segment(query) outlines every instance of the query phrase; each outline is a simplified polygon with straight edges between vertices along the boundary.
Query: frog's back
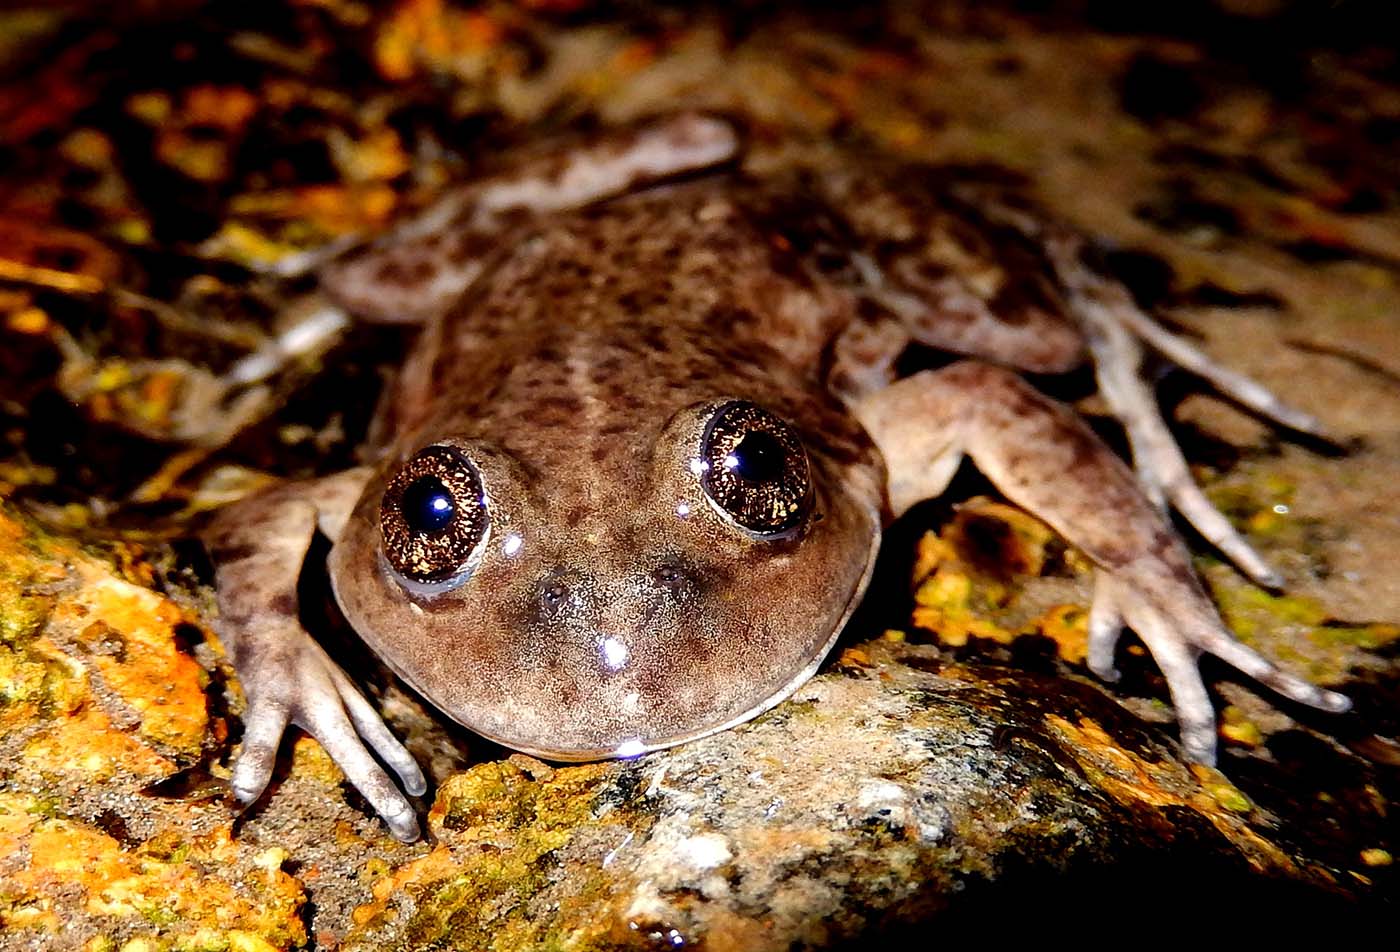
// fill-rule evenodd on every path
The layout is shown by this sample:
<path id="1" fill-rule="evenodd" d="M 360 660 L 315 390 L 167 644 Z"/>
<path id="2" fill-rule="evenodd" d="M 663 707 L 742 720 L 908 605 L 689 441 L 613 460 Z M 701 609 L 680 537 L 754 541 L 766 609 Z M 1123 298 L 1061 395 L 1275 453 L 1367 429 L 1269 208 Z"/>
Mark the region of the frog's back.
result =
<path id="1" fill-rule="evenodd" d="M 833 436 L 850 429 L 826 418 L 840 409 L 824 391 L 822 355 L 849 317 L 849 301 L 809 275 L 781 236 L 762 227 L 761 193 L 724 175 L 655 189 L 526 226 L 469 295 L 426 330 L 396 400 L 396 433 L 414 444 L 422 431 L 468 427 L 521 455 L 572 456 L 586 433 L 595 438 L 589 452 L 598 463 L 648 414 L 736 392 L 799 420 L 831 424 Z"/>

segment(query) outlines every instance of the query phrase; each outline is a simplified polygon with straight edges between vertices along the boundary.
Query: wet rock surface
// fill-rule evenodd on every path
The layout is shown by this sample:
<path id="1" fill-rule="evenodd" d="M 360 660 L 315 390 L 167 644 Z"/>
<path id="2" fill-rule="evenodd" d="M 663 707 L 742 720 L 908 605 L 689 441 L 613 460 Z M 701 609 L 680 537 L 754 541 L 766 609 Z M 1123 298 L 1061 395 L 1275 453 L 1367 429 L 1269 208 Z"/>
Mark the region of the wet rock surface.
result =
<path id="1" fill-rule="evenodd" d="M 949 663 L 925 647 L 870 643 L 859 656 L 800 691 L 792 701 L 758 722 L 668 754 L 627 764 L 553 770 L 517 757 L 473 767 L 441 787 L 429 821 L 437 844 L 432 853 L 397 871 L 395 889 L 378 888 L 350 947 L 423 946 L 447 937 L 462 947 L 576 947 L 771 949 L 826 947 L 882 935 L 912 937 L 918 924 L 952 913 L 966 925 L 1009 898 L 1041 913 L 1085 890 L 1107 918 L 1128 920 L 1161 901 L 1153 892 L 1179 875 L 1226 893 L 1205 903 L 1223 912 L 1257 889 L 1255 877 L 1286 879 L 1316 909 L 1350 890 L 1323 863 L 1295 857 L 1269 838 L 1269 824 L 1243 794 L 1215 771 L 1186 769 L 1099 691 L 1049 678 Z M 1174 850 L 1182 865 L 1161 858 Z"/>
<path id="2" fill-rule="evenodd" d="M 463 7 L 413 0 L 376 10 L 333 2 L 254 10 L 151 5 L 138 25 L 95 22 L 79 6 L 4 14 L 0 94 L 0 508 L 0 949 L 832 948 L 1067 927 L 1100 930 L 1216 914 L 1265 933 L 1307 918 L 1343 935 L 1385 915 L 1397 894 L 1400 568 L 1400 276 L 1400 173 L 1392 146 L 1400 99 L 1395 50 L 1375 48 L 1345 10 L 1311 30 L 1292 5 L 1271 22 L 1212 8 L 1171 24 L 937 5 L 840 18 L 775 7 L 739 12 L 599 11 L 584 3 Z M 495 748 L 440 720 L 365 657 L 308 571 L 307 620 L 348 662 L 432 776 L 426 842 L 393 842 L 313 740 L 290 742 L 269 797 L 239 816 L 225 798 L 226 770 L 240 731 L 241 695 L 212 633 L 207 567 L 188 537 L 205 511 L 270 479 L 336 470 L 352 459 L 396 338 L 360 330 L 271 380 L 230 392 L 221 373 L 265 344 L 302 285 L 267 271 L 329 241 L 370 230 L 486 161 L 494 148 L 578 123 L 619 122 L 683 106 L 721 109 L 746 123 L 758 174 L 797 149 L 839 161 L 841 148 L 880 149 L 899 159 L 991 165 L 1023 176 L 1040 201 L 1099 240 L 1107 267 L 1213 354 L 1331 423 L 1346 449 L 1293 443 L 1171 374 L 1161 382 L 1189 456 L 1214 499 L 1289 578 L 1285 593 L 1255 590 L 1197 544 L 1198 566 L 1232 627 L 1251 645 L 1357 700 L 1340 719 L 1286 706 L 1222 665 L 1206 664 L 1225 744 L 1219 772 L 1183 764 L 1162 678 L 1135 644 L 1120 653 L 1123 682 L 1102 686 L 1083 667 L 1088 568 L 1038 523 L 994 501 L 972 473 L 890 533 L 869 602 L 817 679 L 759 721 L 682 748 L 623 763 L 553 767 Z M 1082 375 L 1041 383 L 1093 415 L 1092 382 Z M 1270 69 L 1253 69 L 1242 54 L 1273 28 Z"/>

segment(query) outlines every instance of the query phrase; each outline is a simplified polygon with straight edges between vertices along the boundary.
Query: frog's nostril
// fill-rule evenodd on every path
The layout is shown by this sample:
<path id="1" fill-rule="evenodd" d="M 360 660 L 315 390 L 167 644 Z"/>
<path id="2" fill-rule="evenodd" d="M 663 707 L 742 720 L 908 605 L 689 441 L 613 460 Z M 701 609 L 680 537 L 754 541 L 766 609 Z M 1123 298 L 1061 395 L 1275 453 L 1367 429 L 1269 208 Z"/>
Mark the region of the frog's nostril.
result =
<path id="1" fill-rule="evenodd" d="M 657 587 L 671 591 L 678 592 L 689 586 L 692 580 L 689 574 L 682 565 L 674 562 L 665 562 L 654 568 L 651 574 L 651 579 Z"/>
<path id="2" fill-rule="evenodd" d="M 576 574 L 565 569 L 556 569 L 544 575 L 539 581 L 537 590 L 539 601 L 545 610 L 552 612 L 562 609 L 576 597 L 581 580 Z"/>
<path id="3" fill-rule="evenodd" d="M 568 599 L 568 587 L 562 582 L 556 580 L 545 583 L 541 590 L 541 598 L 547 606 L 554 608 L 563 604 Z"/>

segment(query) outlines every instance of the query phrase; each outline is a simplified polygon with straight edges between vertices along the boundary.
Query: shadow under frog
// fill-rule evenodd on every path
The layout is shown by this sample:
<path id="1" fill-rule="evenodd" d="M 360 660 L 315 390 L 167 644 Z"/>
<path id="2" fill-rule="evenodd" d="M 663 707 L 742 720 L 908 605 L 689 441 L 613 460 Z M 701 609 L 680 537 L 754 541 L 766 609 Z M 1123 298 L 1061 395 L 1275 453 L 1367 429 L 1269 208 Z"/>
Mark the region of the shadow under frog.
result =
<path id="1" fill-rule="evenodd" d="M 463 187 L 369 247 L 327 265 L 320 276 L 327 301 L 363 320 L 421 324 L 417 341 L 381 411 L 367 466 L 322 479 L 273 487 L 225 509 L 209 529 L 224 639 L 249 701 L 244 740 L 231 780 L 236 797 L 250 803 L 266 789 L 283 732 L 293 722 L 317 738 L 400 839 L 417 837 L 417 818 L 403 791 L 424 793 L 423 773 L 353 684 L 297 622 L 296 576 L 316 530 L 333 540 L 327 564 L 337 600 L 355 631 L 406 681 L 457 721 L 500 744 L 556 760 L 636 755 L 726 729 L 778 704 L 814 673 L 866 589 L 884 523 L 942 490 L 965 454 L 1008 496 L 1055 527 L 1099 567 L 1090 624 L 1089 667 L 1111 681 L 1115 645 L 1124 623 L 1135 629 L 1167 676 L 1189 758 L 1214 761 L 1215 717 L 1195 660 L 1206 650 L 1291 698 L 1328 710 L 1345 710 L 1347 699 L 1290 675 L 1234 639 L 1220 621 L 1162 512 L 1170 503 L 1257 582 L 1280 581 L 1196 488 L 1138 370 L 1144 342 L 1263 414 L 1300 430 L 1320 428 L 1250 382 L 1214 365 L 1139 312 L 1123 289 L 1080 264 L 1078 239 L 1001 193 L 919 171 L 807 171 L 760 183 L 726 167 L 740 151 L 734 129 L 717 119 L 687 115 L 603 139 Z M 1134 448 L 1135 474 L 1068 410 L 1035 391 L 1012 371 L 1065 372 L 1089 359 Z M 977 358 L 895 380 L 894 361 L 911 340 Z"/>

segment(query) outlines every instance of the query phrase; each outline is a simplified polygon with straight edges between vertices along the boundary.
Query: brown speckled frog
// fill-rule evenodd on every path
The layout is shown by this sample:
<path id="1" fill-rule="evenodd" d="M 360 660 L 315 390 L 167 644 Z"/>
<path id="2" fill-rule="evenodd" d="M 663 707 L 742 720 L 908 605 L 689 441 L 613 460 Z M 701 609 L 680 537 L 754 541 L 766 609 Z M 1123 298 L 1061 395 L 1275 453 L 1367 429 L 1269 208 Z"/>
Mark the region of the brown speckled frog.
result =
<path id="1" fill-rule="evenodd" d="M 1051 524 L 1099 566 L 1090 623 L 1089 668 L 1110 681 L 1120 627 L 1131 624 L 1166 674 L 1190 759 L 1215 758 L 1214 713 L 1195 663 L 1201 651 L 1214 654 L 1290 698 L 1330 711 L 1345 710 L 1348 700 L 1290 675 L 1234 639 L 1221 622 L 1163 514 L 1170 503 L 1258 582 L 1280 581 L 1198 491 L 1138 372 L 1144 342 L 1261 413 L 1305 431 L 1316 423 L 1208 360 L 1141 314 L 1121 287 L 1081 264 L 1078 240 L 995 189 L 931 169 L 805 170 L 758 183 L 729 166 L 739 147 L 729 124 L 686 115 L 519 166 L 511 175 L 468 185 L 379 242 L 322 269 L 323 291 L 336 306 L 364 319 L 422 324 L 416 346 L 381 410 L 372 464 L 336 476 L 264 490 L 223 511 L 210 530 L 224 637 L 249 701 L 232 790 L 246 803 L 261 796 L 289 721 L 314 734 L 400 839 L 417 836 L 415 810 L 369 751 L 373 749 L 412 795 L 425 791 L 422 772 L 351 682 L 298 623 L 296 578 L 315 531 L 333 540 L 327 564 L 337 599 L 350 624 L 402 678 L 456 720 L 493 741 L 549 759 L 582 760 L 637 754 L 722 731 L 778 704 L 815 672 L 866 588 L 884 523 L 942 490 L 965 454 L 1011 499 Z M 1105 399 L 1130 435 L 1137 476 L 1079 421 L 1012 371 L 1064 372 L 1092 358 Z M 894 360 L 911 341 L 974 358 L 895 381 Z"/>

